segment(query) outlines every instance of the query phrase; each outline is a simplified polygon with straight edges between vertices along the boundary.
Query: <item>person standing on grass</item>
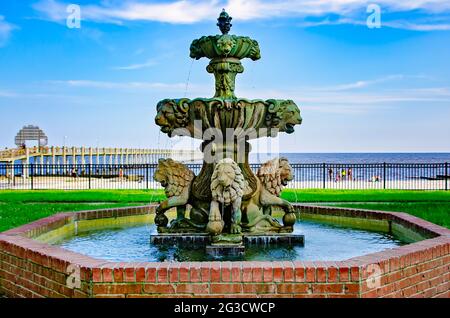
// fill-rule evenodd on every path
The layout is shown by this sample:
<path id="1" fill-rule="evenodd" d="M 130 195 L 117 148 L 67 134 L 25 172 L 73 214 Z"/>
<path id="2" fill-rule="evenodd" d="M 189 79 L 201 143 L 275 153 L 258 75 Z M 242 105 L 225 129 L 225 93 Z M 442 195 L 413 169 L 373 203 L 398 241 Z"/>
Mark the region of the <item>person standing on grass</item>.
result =
<path id="1" fill-rule="evenodd" d="M 348 179 L 349 181 L 353 181 L 353 173 L 352 168 L 348 168 Z"/>
<path id="2" fill-rule="evenodd" d="M 343 182 L 346 178 L 346 171 L 347 170 L 343 169 L 341 171 L 342 177 Z"/>
<path id="3" fill-rule="evenodd" d="M 330 167 L 328 170 L 329 179 L 330 181 L 333 180 L 333 169 Z"/>
<path id="4" fill-rule="evenodd" d="M 341 175 L 339 171 L 336 172 L 336 177 L 335 182 L 338 183 L 341 179 Z"/>

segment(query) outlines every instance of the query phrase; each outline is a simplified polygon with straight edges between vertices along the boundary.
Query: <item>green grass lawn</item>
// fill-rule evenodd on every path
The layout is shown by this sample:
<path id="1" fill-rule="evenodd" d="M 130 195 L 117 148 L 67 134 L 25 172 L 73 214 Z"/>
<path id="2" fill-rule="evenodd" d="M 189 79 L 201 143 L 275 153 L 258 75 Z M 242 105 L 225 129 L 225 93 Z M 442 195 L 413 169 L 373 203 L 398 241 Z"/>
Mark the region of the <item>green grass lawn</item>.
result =
<path id="1" fill-rule="evenodd" d="M 163 190 L 101 190 L 67 191 L 37 191 L 0 191 L 0 232 L 60 212 L 99 209 L 132 205 L 140 205 L 159 201 L 165 198 Z M 438 191 L 401 191 L 379 190 L 295 190 L 287 189 L 283 192 L 282 197 L 293 202 L 326 204 L 333 203 L 334 205 L 369 209 L 399 211 L 409 213 L 443 226 L 450 227 L 450 192 Z"/>
<path id="2" fill-rule="evenodd" d="M 301 190 L 285 189 L 282 194 L 282 197 L 292 202 L 450 202 L 450 191 L 411 191 L 389 190 L 323 190 L 319 189 L 307 190 Z"/>
<path id="3" fill-rule="evenodd" d="M 90 203 L 95 202 L 130 203 L 146 203 L 158 201 L 165 198 L 164 192 L 161 190 L 78 190 L 69 191 L 59 190 L 12 191 L 6 190 L 4 191 L 0 191 L 0 202 L 16 202 L 27 203 L 34 202 L 57 203 L 76 203 L 83 202 Z"/>
<path id="4" fill-rule="evenodd" d="M 52 203 L 48 204 L 38 203 L 27 203 L 7 202 L 9 203 L 0 202 L 0 232 L 26 224 L 31 222 L 60 212 L 89 210 L 110 208 L 128 206 L 137 204 L 116 203 L 102 204 L 76 203 L 78 204 L 70 203 Z"/>
<path id="5" fill-rule="evenodd" d="M 72 190 L 68 191 L 58 190 L 12 191 L 6 190 L 0 192 L 0 202 L 18 202 L 27 203 L 36 202 L 57 203 L 100 202 L 127 203 L 145 203 L 158 201 L 165 198 L 163 190 L 79 190 L 81 191 Z M 450 202 L 450 191 L 407 191 L 385 190 L 322 190 L 318 189 L 306 190 L 301 190 L 285 189 L 282 194 L 282 197 L 293 202 L 432 202 Z"/>
<path id="6" fill-rule="evenodd" d="M 439 225 L 450 228 L 450 202 L 414 202 L 410 203 L 375 203 L 333 204 L 333 206 L 356 208 L 374 210 L 405 212 Z"/>
<path id="7" fill-rule="evenodd" d="M 46 217 L 60 212 L 102 209 L 114 207 L 118 207 L 147 204 L 151 202 L 157 202 L 165 197 L 163 191 L 145 190 L 139 190 L 135 191 L 129 190 L 97 190 L 95 191 L 0 191 L 0 232 Z"/>

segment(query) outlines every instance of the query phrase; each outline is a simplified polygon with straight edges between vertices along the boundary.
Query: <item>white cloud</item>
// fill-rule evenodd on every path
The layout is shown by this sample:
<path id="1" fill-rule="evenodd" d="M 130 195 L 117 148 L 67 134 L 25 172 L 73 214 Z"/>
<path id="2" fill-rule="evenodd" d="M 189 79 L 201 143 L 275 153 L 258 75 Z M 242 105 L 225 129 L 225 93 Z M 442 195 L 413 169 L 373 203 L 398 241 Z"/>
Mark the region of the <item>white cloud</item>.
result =
<path id="1" fill-rule="evenodd" d="M 445 31 L 450 30 L 450 23 L 439 21 L 443 19 L 418 19 L 414 22 L 401 20 L 388 21 L 382 20 L 382 27 L 384 27 L 396 29 L 400 29 L 416 31 Z M 298 26 L 304 28 L 310 27 L 337 25 L 355 25 L 366 26 L 366 20 L 362 19 L 350 18 L 339 18 L 331 20 L 327 17 L 322 20 L 314 21 L 302 21 L 296 24 Z"/>
<path id="2" fill-rule="evenodd" d="M 10 98 L 18 96 L 17 93 L 9 91 L 4 90 L 0 90 L 0 97 L 6 98 Z"/>
<path id="3" fill-rule="evenodd" d="M 136 70 L 151 67 L 156 65 L 159 63 L 154 59 L 150 59 L 145 62 L 140 64 L 133 64 L 126 66 L 115 67 L 112 69 L 119 70 Z"/>
<path id="4" fill-rule="evenodd" d="M 426 105 L 426 107 L 442 107 L 446 110 L 450 104 L 450 86 L 427 86 L 430 78 L 425 75 L 389 75 L 377 79 L 356 81 L 353 83 L 365 83 L 356 85 L 348 84 L 340 84 L 332 86 L 308 87 L 293 86 L 280 89 L 266 88 L 253 89 L 243 87 L 237 91 L 238 97 L 244 96 L 250 99 L 292 99 L 297 103 L 302 111 L 319 113 L 342 114 L 356 115 L 371 112 L 387 111 L 401 107 L 408 107 L 420 105 Z M 121 82 L 86 80 L 55 80 L 42 82 L 42 86 L 37 89 L 38 93 L 19 94 L 7 89 L 0 89 L 0 98 L 51 99 L 69 99 L 86 104 L 92 103 L 92 96 L 84 95 L 82 90 L 102 90 L 109 91 L 107 95 L 100 93 L 102 101 L 112 91 L 133 92 L 134 96 L 139 96 L 143 93 L 164 91 L 167 96 L 176 96 L 181 97 L 186 87 L 185 83 L 132 82 Z M 391 80 L 400 82 L 408 78 L 427 79 L 426 84 L 422 86 L 413 87 L 390 84 L 376 88 L 374 84 Z M 191 83 L 189 91 L 191 96 L 204 96 L 205 91 L 211 91 L 210 84 Z M 338 89 L 344 87 L 347 89 Z"/>
<path id="5" fill-rule="evenodd" d="M 50 83 L 63 85 L 71 87 L 89 88 L 102 89 L 142 89 L 177 90 L 184 90 L 186 84 L 182 83 L 174 83 L 170 84 L 153 82 L 113 82 L 103 81 L 81 80 L 70 80 L 66 81 L 50 81 Z"/>
<path id="6" fill-rule="evenodd" d="M 359 114 L 382 109 L 390 109 L 404 106 L 404 108 L 416 103 L 422 103 L 428 106 L 435 105 L 445 106 L 450 105 L 450 87 L 427 87 L 401 88 L 395 87 L 393 82 L 386 86 L 374 87 L 378 84 L 397 81 L 400 82 L 406 79 L 417 79 L 426 80 L 427 84 L 431 78 L 426 75 L 407 75 L 397 74 L 395 75 L 390 75 L 370 80 L 359 80 L 352 83 L 340 84 L 331 86 L 313 87 L 291 87 L 283 89 L 240 89 L 238 95 L 247 96 L 251 98 L 271 99 L 269 98 L 292 99 L 299 105 L 302 110 L 325 113 Z"/>
<path id="7" fill-rule="evenodd" d="M 17 28 L 16 26 L 5 21 L 5 17 L 0 15 L 0 47 L 4 46 L 7 42 L 8 41 L 13 30 Z"/>
<path id="8" fill-rule="evenodd" d="M 152 67 L 159 64 L 163 61 L 170 58 L 173 58 L 173 53 L 171 52 L 166 52 L 162 54 L 148 59 L 145 62 L 141 63 L 137 63 L 125 66 L 113 67 L 113 69 L 118 70 L 138 70 L 140 69 Z M 139 53 L 140 51 L 141 50 L 136 51 L 140 54 L 143 52 Z"/>
<path id="9" fill-rule="evenodd" d="M 102 5 L 83 5 L 81 13 L 82 19 L 91 21 L 121 24 L 125 21 L 155 21 L 173 23 L 182 23 L 189 24 L 213 18 L 217 15 L 219 6 L 217 0 L 210 0 L 206 1 L 198 0 L 189 1 L 185 0 L 179 0 L 177 1 L 154 3 L 149 3 L 134 1 L 113 2 L 113 5 L 106 3 Z M 66 8 L 68 4 L 54 0 L 42 0 L 32 6 L 33 8 L 40 13 L 42 18 L 59 22 L 64 21 L 67 17 Z"/>
<path id="10" fill-rule="evenodd" d="M 366 7 L 372 1 L 362 0 L 257 0 L 174 0 L 149 3 L 141 1 L 107 1 L 97 5 L 93 4 L 82 6 L 82 19 L 98 22 L 122 24 L 126 21 L 154 21 L 186 24 L 204 21 L 215 20 L 220 9 L 225 7 L 236 20 L 244 20 L 265 19 L 287 17 L 296 17 L 304 19 L 310 17 L 322 17 L 335 14 L 341 17 L 332 21 L 327 19 L 315 22 L 305 21 L 298 25 L 307 27 L 328 24 L 365 24 L 365 21 L 357 20 L 354 15 L 366 14 Z M 427 15 L 437 15 L 450 12 L 450 0 L 410 0 L 406 1 L 390 0 L 377 0 L 376 2 L 382 9 L 382 13 L 392 13 L 413 11 L 420 11 Z M 66 19 L 66 4 L 55 0 L 41 0 L 32 7 L 46 19 L 60 22 Z M 416 23 L 412 21 L 383 21 L 384 25 L 388 27 L 424 31 L 449 29 L 449 23 L 436 23 L 429 21 L 422 23 Z"/>
<path id="11" fill-rule="evenodd" d="M 393 22 L 388 22 L 384 23 L 385 26 L 393 28 L 410 30 L 417 31 L 446 31 L 450 30 L 450 23 L 444 24 L 446 23 L 429 24 L 413 23 L 405 21 L 391 21 Z"/>
<path id="12" fill-rule="evenodd" d="M 389 81 L 402 79 L 405 77 L 402 75 L 390 75 L 388 76 L 372 80 L 360 80 L 352 83 L 337 85 L 332 87 L 328 87 L 327 90 L 330 91 L 340 91 L 353 89 L 364 88 L 373 85 L 386 82 Z"/>
<path id="13" fill-rule="evenodd" d="M 425 103 L 429 106 L 436 105 L 450 105 L 450 87 L 396 88 L 378 88 L 372 91 L 361 92 L 359 88 L 363 87 L 367 88 L 376 83 L 390 80 L 406 78 L 406 75 L 391 75 L 375 80 L 361 80 L 354 83 L 365 83 L 358 85 L 344 84 L 332 86 L 316 87 L 306 87 L 278 89 L 262 88 L 257 90 L 242 88 L 237 93 L 238 97 L 245 96 L 251 99 L 270 99 L 277 98 L 294 100 L 302 110 L 324 113 L 341 113 L 356 114 L 411 105 L 411 103 Z M 75 88 L 83 88 L 113 90 L 154 90 L 178 93 L 184 92 L 186 83 L 175 83 L 171 84 L 150 82 L 117 82 L 82 80 L 70 80 L 68 81 L 50 81 L 49 83 Z M 190 84 L 190 92 L 203 92 L 210 89 L 209 85 L 197 84 Z M 423 78 L 419 74 L 416 78 Z M 344 86 L 346 89 L 337 89 Z"/>

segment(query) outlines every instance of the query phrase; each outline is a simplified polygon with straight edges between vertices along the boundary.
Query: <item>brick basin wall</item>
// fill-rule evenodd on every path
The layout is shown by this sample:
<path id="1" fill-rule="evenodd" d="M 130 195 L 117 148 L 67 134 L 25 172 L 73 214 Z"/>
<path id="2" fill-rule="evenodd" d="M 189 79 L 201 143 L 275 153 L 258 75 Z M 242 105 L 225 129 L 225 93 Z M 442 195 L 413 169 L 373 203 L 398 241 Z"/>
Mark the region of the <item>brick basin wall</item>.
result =
<path id="1" fill-rule="evenodd" d="M 37 241 L 32 238 L 75 221 L 118 217 L 154 213 L 155 206 L 134 207 L 58 214 L 0 234 L 0 293 L 10 297 L 191 297 L 322 297 L 450 297 L 450 230 L 406 214 L 330 207 L 297 206 L 303 213 L 387 220 L 421 233 L 431 238 L 419 242 L 338 262 L 306 262 L 302 261 L 264 262 L 206 262 L 120 263 L 98 260 Z"/>

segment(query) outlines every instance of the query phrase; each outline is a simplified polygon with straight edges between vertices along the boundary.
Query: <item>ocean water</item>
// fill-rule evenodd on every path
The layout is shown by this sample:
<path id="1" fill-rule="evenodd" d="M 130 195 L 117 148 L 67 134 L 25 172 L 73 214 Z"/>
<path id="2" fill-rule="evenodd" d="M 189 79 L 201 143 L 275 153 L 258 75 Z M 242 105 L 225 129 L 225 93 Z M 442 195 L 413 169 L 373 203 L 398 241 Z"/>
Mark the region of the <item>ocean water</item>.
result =
<path id="1" fill-rule="evenodd" d="M 250 154 L 250 163 L 260 163 L 276 157 L 285 157 L 292 163 L 320 163 L 343 164 L 385 163 L 441 163 L 450 162 L 450 153 L 283 153 L 279 154 Z"/>
<path id="2" fill-rule="evenodd" d="M 301 163 L 305 164 L 318 163 L 343 164 L 385 163 L 441 163 L 450 162 L 450 153 L 282 153 L 278 154 L 274 153 L 251 153 L 249 157 L 250 163 L 262 163 L 277 157 L 286 157 L 290 163 Z M 100 164 L 107 163 L 115 163 L 114 159 L 110 156 L 100 156 L 98 161 Z M 145 164 L 157 164 L 159 157 L 155 155 L 149 158 L 148 162 L 141 162 Z M 67 164 L 81 164 L 81 158 L 78 156 L 75 163 L 72 157 L 67 156 Z M 29 159 L 31 164 L 40 164 L 38 157 Z M 50 157 L 44 157 L 44 164 L 50 164 Z M 201 161 L 195 160 L 190 163 L 202 163 Z M 90 160 L 86 155 L 85 161 L 87 164 Z M 20 165 L 22 162 L 18 160 L 14 163 Z M 94 155 L 94 164 L 98 162 Z M 58 164 L 62 164 L 62 159 L 59 159 Z M 0 163 L 1 167 L 5 163 Z M 177 157 L 172 159 L 179 160 Z"/>

